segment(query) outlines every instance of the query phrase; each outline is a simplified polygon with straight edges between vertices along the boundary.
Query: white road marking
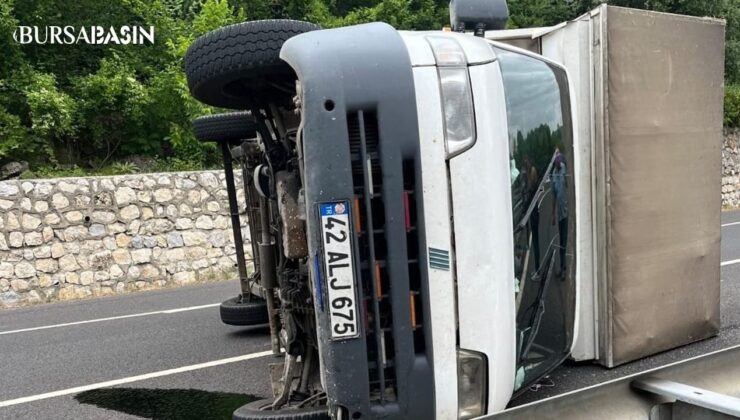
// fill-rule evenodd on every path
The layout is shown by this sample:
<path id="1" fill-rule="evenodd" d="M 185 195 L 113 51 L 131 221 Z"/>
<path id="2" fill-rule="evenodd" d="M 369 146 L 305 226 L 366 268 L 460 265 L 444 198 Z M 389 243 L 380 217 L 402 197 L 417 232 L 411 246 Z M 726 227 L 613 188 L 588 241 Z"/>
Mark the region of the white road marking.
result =
<path id="1" fill-rule="evenodd" d="M 213 307 L 221 305 L 219 304 L 221 303 L 217 303 L 213 304 L 209 304 L 189 307 L 170 309 L 172 310 L 164 310 L 160 312 L 166 314 L 171 314 L 181 312 L 201 309 Z"/>
<path id="2" fill-rule="evenodd" d="M 259 358 L 273 354 L 272 351 L 264 351 L 197 364 L 153 372 L 145 374 L 123 378 L 102 382 L 70 388 L 34 395 L 4 401 L 0 401 L 0 408 L 68 395 L 101 388 L 105 388 L 145 380 L 217 366 Z"/>
<path id="3" fill-rule="evenodd" d="M 724 266 L 736 264 L 740 263 L 740 259 L 734 259 L 736 260 L 732 260 L 721 262 L 721 266 Z"/>
<path id="4" fill-rule="evenodd" d="M 720 225 L 722 226 L 720 227 L 724 227 L 736 225 L 740 225 L 740 221 L 736 222 L 732 222 Z"/>
<path id="5" fill-rule="evenodd" d="M 5 335 L 26 332 L 41 330 L 64 327 L 85 324 L 131 318 L 155 315 L 170 314 L 219 306 L 220 303 L 203 305 L 179 308 L 141 313 L 102 318 L 80 321 L 48 325 L 14 330 L 6 331 L 0 331 L 0 335 Z"/>

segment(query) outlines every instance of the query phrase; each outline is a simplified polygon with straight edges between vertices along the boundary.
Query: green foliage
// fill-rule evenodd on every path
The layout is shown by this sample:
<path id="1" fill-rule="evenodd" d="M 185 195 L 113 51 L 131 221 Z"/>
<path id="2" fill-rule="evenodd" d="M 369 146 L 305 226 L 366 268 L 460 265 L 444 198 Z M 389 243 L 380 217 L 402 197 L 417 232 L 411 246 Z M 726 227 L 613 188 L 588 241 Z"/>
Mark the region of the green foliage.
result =
<path id="1" fill-rule="evenodd" d="M 144 125 L 146 107 L 151 99 L 145 86 L 137 79 L 135 71 L 123 61 L 114 56 L 102 59 L 97 72 L 72 80 L 73 90 L 78 100 L 80 114 L 83 124 L 80 128 L 87 145 L 98 151 L 96 157 L 102 157 L 105 162 L 118 152 L 152 154 L 158 151 L 159 145 L 145 134 Z"/>
<path id="2" fill-rule="evenodd" d="M 192 27 L 196 35 L 199 35 L 218 28 L 222 26 L 234 23 L 235 18 L 233 9 L 230 6 L 227 0 L 209 0 L 204 3 L 199 14 L 193 19 Z"/>
<path id="3" fill-rule="evenodd" d="M 47 165 L 37 165 L 31 170 L 25 172 L 21 175 L 21 179 L 55 178 L 68 177 L 101 176 L 122 175 L 139 173 L 145 171 L 135 163 L 126 161 L 118 161 L 95 169 L 83 168 L 76 165 L 61 165 L 57 164 Z M 210 169 L 214 169 L 213 165 L 207 165 L 187 159 L 171 158 L 154 159 L 146 168 L 146 172 L 167 172 L 192 171 Z"/>
<path id="4" fill-rule="evenodd" d="M 182 160 L 190 160 L 194 162 L 199 162 L 214 161 L 212 157 L 216 155 L 216 147 L 212 144 L 204 144 L 196 139 L 193 135 L 190 127 L 184 128 L 174 124 L 171 127 L 171 136 L 169 139 L 173 149 L 173 157 Z"/>
<path id="5" fill-rule="evenodd" d="M 13 0 L 0 0 L 0 46 L 2 46 L 2 58 L 0 61 L 0 75 L 7 74 L 23 64 L 23 58 L 20 49 L 13 39 L 13 33 L 18 24 L 18 20 L 13 15 Z"/>
<path id="6" fill-rule="evenodd" d="M 13 160 L 29 160 L 35 175 L 76 174 L 86 171 L 96 173 L 127 173 L 139 170 L 189 170 L 212 167 L 221 160 L 215 146 L 195 141 L 191 131 L 192 118 L 217 111 L 191 99 L 182 68 L 182 60 L 190 44 L 199 36 L 218 27 L 247 20 L 281 18 L 308 20 L 327 28 L 384 20 L 399 29 L 438 30 L 449 23 L 448 0 L 136 0 L 113 1 L 93 0 L 0 0 L 0 164 Z M 725 123 L 738 125 L 738 87 L 740 83 L 740 0 L 611 0 L 610 4 L 693 15 L 721 17 L 727 20 Z M 59 25 L 119 27 L 123 25 L 155 26 L 155 45 L 18 45 L 11 36 L 18 25 L 41 26 Z M 508 0 L 511 15 L 508 27 L 545 26 L 574 18 L 599 4 L 602 0 Z M 125 164 L 132 155 L 157 157 L 154 168 Z"/>
<path id="7" fill-rule="evenodd" d="M 191 171 L 210 169 L 214 169 L 214 166 L 191 160 L 192 159 L 185 159 L 172 157 L 170 158 L 156 161 L 152 168 L 151 167 L 152 172 L 168 172 Z"/>
<path id="8" fill-rule="evenodd" d="M 39 152 L 48 159 L 55 160 L 54 147 L 64 143 L 75 135 L 76 131 L 75 123 L 77 108 L 76 102 L 66 93 L 57 89 L 55 75 L 39 73 L 33 73 L 26 88 L 25 93 L 28 106 L 31 125 L 29 133 L 34 146 L 29 152 Z"/>
<path id="9" fill-rule="evenodd" d="M 364 2 L 358 1 L 350 2 L 357 6 L 351 9 L 338 6 L 340 2 L 326 2 L 319 0 L 308 1 L 304 18 L 327 28 L 351 25 L 377 21 L 382 21 L 388 23 L 398 29 L 415 30 L 441 29 L 449 23 L 448 2 L 431 0 L 389 0 Z M 344 15 L 336 16 L 331 9 L 347 11 Z"/>
<path id="10" fill-rule="evenodd" d="M 24 179 L 53 178 L 64 177 L 80 177 L 89 175 L 92 173 L 75 165 L 67 166 L 45 165 L 39 165 L 31 170 L 23 172 L 19 178 Z"/>
<path id="11" fill-rule="evenodd" d="M 573 17 L 579 15 L 604 2 L 617 6 L 627 7 L 694 16 L 705 16 L 725 19 L 727 23 L 725 32 L 726 36 L 725 55 L 725 77 L 727 81 L 734 83 L 740 83 L 740 0 L 607 0 L 575 0 L 572 4 L 574 13 Z"/>
<path id="12" fill-rule="evenodd" d="M 57 89 L 55 77 L 51 74 L 35 73 L 27 87 L 26 96 L 30 111 L 30 115 L 32 124 L 31 128 L 38 136 L 51 138 L 60 137 L 74 134 L 75 128 L 73 124 L 75 116 L 76 107 L 75 103 L 69 95 Z"/>
<path id="13" fill-rule="evenodd" d="M 724 105 L 724 125 L 730 127 L 740 127 L 740 84 L 726 86 L 725 90 Z"/>
<path id="14" fill-rule="evenodd" d="M 20 118 L 18 116 L 8 113 L 4 108 L 0 107 L 0 159 L 21 155 L 27 152 L 25 148 L 26 129 L 21 124 Z"/>
<path id="15" fill-rule="evenodd" d="M 576 16 L 572 3 L 563 1 L 541 0 L 508 0 L 508 4 L 510 12 L 510 18 L 507 24 L 508 28 L 520 28 L 544 26 L 551 26 L 570 19 Z"/>
<path id="16" fill-rule="evenodd" d="M 0 0 L 0 38 L 4 56 L 0 63 L 0 163 L 11 160 L 28 160 L 36 173 L 76 173 L 80 167 L 92 172 L 108 171 L 112 173 L 130 170 L 109 164 L 130 155 L 172 156 L 198 167 L 208 166 L 217 160 L 213 146 L 197 143 L 190 132 L 190 120 L 211 110 L 190 97 L 182 67 L 182 59 L 190 43 L 205 32 L 244 19 L 244 13 L 230 6 L 227 0 L 128 0 L 124 2 L 104 2 L 100 0 L 81 0 L 60 5 L 60 0 L 32 0 L 14 3 L 7 0 Z M 125 25 L 152 26 L 156 28 L 154 45 L 17 45 L 11 35 L 20 21 L 24 25 L 120 26 Z"/>
<path id="17" fill-rule="evenodd" d="M 736 84 L 740 84 L 740 0 L 726 0 L 726 5 L 721 16 L 727 20 L 726 32 L 725 63 L 725 73 L 727 81 Z"/>

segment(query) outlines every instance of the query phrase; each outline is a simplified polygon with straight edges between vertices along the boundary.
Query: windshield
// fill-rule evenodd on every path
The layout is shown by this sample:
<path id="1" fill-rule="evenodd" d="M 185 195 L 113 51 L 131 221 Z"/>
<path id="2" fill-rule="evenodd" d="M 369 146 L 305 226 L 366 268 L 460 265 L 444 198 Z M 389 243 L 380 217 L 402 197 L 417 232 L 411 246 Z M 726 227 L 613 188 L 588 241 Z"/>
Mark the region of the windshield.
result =
<path id="1" fill-rule="evenodd" d="M 567 357 L 572 340 L 575 299 L 575 226 L 572 136 L 567 81 L 564 71 L 536 58 L 492 46 L 496 54 L 502 74 L 506 100 L 513 214 L 517 323 L 517 369 L 516 388 L 521 389 L 542 377 Z"/>

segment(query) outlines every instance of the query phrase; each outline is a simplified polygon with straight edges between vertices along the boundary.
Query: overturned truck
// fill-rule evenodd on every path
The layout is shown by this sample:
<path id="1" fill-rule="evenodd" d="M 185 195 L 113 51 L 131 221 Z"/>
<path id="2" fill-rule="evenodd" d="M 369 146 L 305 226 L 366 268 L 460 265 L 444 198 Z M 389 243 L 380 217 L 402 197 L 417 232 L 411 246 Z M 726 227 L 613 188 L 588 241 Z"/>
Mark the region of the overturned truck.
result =
<path id="1" fill-rule="evenodd" d="M 234 412 L 234 419 L 383 418 L 471 418 L 502 410 L 513 396 L 551 371 L 577 350 L 577 359 L 598 359 L 610 365 L 716 333 L 718 271 L 699 271 L 718 262 L 719 204 L 700 194 L 685 194 L 677 214 L 696 213 L 703 229 L 695 239 L 686 229 L 652 247 L 666 265 L 677 239 L 692 242 L 681 257 L 702 254 L 691 261 L 702 291 L 673 287 L 669 297 L 631 295 L 628 279 L 636 279 L 626 238 L 662 216 L 659 207 L 628 199 L 634 176 L 612 186 L 600 161 L 620 163 L 624 156 L 639 157 L 640 142 L 629 143 L 627 155 L 601 137 L 591 151 L 595 136 L 584 125 L 621 132 L 617 121 L 597 125 L 590 119 L 609 102 L 588 102 L 594 112 L 578 112 L 597 85 L 570 65 L 600 66 L 602 61 L 560 60 L 492 39 L 506 25 L 506 1 L 455 0 L 451 4 L 452 31 L 403 32 L 380 22 L 325 31 L 306 22 L 279 20 L 247 22 L 218 29 L 194 41 L 184 60 L 191 94 L 205 104 L 242 111 L 196 121 L 197 138 L 221 143 L 227 174 L 235 241 L 241 250 L 241 233 L 231 161 L 241 163 L 255 270 L 248 274 L 243 256 L 238 259 L 242 293 L 222 306 L 223 321 L 238 324 L 270 323 L 274 352 L 284 352 L 283 362 L 271 369 L 274 398 L 249 404 Z M 711 46 L 684 55 L 670 66 L 706 65 L 706 77 L 681 78 L 682 88 L 664 91 L 666 102 L 703 89 L 708 92 L 695 122 L 708 126 L 700 145 L 683 136 L 682 147 L 695 146 L 707 161 L 715 151 L 718 164 L 721 122 L 721 66 L 722 22 L 710 21 L 704 34 Z M 692 311 L 681 319 L 688 333 L 620 357 L 618 333 L 600 342 L 599 335 L 623 325 L 622 318 L 608 318 L 626 305 L 639 305 L 642 298 L 661 303 L 668 314 L 683 302 L 693 302 Z M 684 100 L 688 108 L 641 109 L 647 121 L 672 128 L 694 106 Z M 633 169 L 654 191 L 669 190 L 682 179 L 652 178 L 649 165 Z M 691 165 L 693 176 L 720 188 L 718 166 Z M 632 230 L 611 229 L 632 215 L 643 218 Z M 672 281 L 652 268 L 651 278 L 659 287 Z M 643 72 L 635 79 L 648 85 L 660 72 Z M 667 56 L 684 49 L 681 43 L 663 43 Z M 665 321 L 648 330 L 654 335 L 676 325 Z M 606 284 L 598 267 L 603 258 L 609 258 Z M 653 60 L 645 48 L 629 58 Z M 677 166 L 690 156 L 673 153 Z M 606 175 L 608 180 L 592 184 L 590 177 Z M 651 20 L 671 19 L 668 15 L 652 14 Z M 689 19 L 678 23 L 692 28 L 698 23 Z M 595 332 L 602 316 L 610 322 Z M 525 43 L 540 42 L 529 33 Z M 561 52 L 574 46 L 560 42 Z M 599 88 L 612 84 L 600 78 Z M 618 75 L 619 62 L 609 71 Z"/>

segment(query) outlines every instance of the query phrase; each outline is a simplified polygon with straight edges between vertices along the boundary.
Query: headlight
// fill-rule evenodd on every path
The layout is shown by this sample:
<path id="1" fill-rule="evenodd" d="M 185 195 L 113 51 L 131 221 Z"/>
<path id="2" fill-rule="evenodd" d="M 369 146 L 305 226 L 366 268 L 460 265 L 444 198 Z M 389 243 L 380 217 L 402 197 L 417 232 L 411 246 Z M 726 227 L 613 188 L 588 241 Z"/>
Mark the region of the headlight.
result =
<path id="1" fill-rule="evenodd" d="M 475 124 L 472 94 L 467 67 L 467 61 L 462 49 L 456 40 L 450 37 L 436 36 L 427 36 L 426 38 L 432 48 L 438 68 L 443 110 L 445 121 L 445 142 L 448 159 L 472 147 L 475 142 Z"/>
<path id="2" fill-rule="evenodd" d="M 445 120 L 445 134 L 447 157 L 450 158 L 470 148 L 475 142 L 474 113 L 470 86 L 467 68 L 438 68 L 442 94 L 442 104 Z"/>
<path id="3" fill-rule="evenodd" d="M 487 370 L 486 359 L 483 354 L 463 349 L 458 349 L 457 355 L 458 377 L 458 418 L 462 420 L 482 416 L 486 412 L 487 388 Z"/>

